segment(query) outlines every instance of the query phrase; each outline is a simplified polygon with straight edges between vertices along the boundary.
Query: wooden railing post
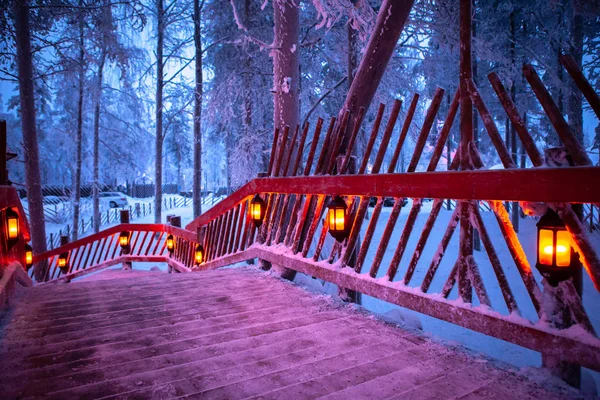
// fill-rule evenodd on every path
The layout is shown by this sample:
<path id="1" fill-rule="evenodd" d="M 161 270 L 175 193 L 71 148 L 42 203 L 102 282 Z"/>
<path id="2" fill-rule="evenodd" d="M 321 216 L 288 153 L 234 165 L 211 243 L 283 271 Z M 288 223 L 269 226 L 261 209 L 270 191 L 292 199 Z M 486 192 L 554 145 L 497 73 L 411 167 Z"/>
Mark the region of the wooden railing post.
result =
<path id="1" fill-rule="evenodd" d="M 542 305 L 544 313 L 548 319 L 547 324 L 554 328 L 562 330 L 570 327 L 576 323 L 573 319 L 570 307 L 561 288 L 562 284 L 554 286 L 545 280 L 544 283 L 543 300 Z M 581 383 L 581 368 L 578 364 L 564 360 L 560 357 L 542 352 L 542 366 L 547 369 L 553 374 L 575 388 L 579 388 Z M 578 273 L 581 274 L 581 268 Z"/>
<path id="2" fill-rule="evenodd" d="M 120 220 L 121 224 L 127 224 L 130 222 L 129 215 L 129 210 L 121 210 L 120 213 Z M 122 269 L 125 270 L 131 270 L 132 268 L 132 263 L 130 262 L 123 262 L 122 265 Z M 131 244 L 122 249 L 122 255 L 126 255 L 130 253 L 130 248 Z M 133 234 L 131 231 L 130 235 L 132 236 Z M 131 236 L 130 239 L 131 241 Z"/>
<path id="3" fill-rule="evenodd" d="M 265 260 L 259 259 L 258 262 L 259 267 L 263 270 L 267 271 L 271 269 L 272 265 L 271 263 Z M 269 172 L 261 172 L 256 176 L 259 178 L 264 178 L 269 176 Z M 254 264 L 254 260 L 248 260 L 248 264 Z M 261 231 L 259 228 L 258 231 L 257 236 L 260 237 L 260 233 Z M 273 152 L 275 149 L 275 145 L 276 143 L 274 142 Z M 276 135 L 280 132 L 276 131 Z M 270 166 L 270 169 L 272 169 L 272 166 Z M 267 196 L 267 200 L 268 202 L 268 198 Z"/>
<path id="4" fill-rule="evenodd" d="M 168 216 L 167 217 L 167 223 L 174 227 L 181 228 L 181 216 L 174 215 L 170 215 Z M 171 265 L 169 265 L 168 268 L 168 273 L 172 273 L 173 269 Z M 176 240 L 176 246 L 180 245 L 183 242 L 180 240 Z M 178 272 L 177 270 L 174 271 Z M 176 260 L 179 261 L 181 260 Z"/>

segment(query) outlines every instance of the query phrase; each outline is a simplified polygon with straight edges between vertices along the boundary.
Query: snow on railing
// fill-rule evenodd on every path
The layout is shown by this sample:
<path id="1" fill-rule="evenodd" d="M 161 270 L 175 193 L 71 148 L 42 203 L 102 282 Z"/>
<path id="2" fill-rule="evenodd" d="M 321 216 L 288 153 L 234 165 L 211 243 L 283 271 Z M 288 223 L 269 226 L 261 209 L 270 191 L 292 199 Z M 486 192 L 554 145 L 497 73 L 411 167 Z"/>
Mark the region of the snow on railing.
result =
<path id="1" fill-rule="evenodd" d="M 158 224 L 119 224 L 100 232 L 34 256 L 34 265 L 44 271 L 42 282 L 49 282 L 68 281 L 121 263 L 142 262 L 161 262 L 168 263 L 170 267 L 180 272 L 188 272 L 193 265 L 193 256 L 192 251 L 197 243 L 196 236 L 188 231 L 168 225 Z M 166 247 L 166 239 L 168 235 L 175 235 L 177 243 L 174 253 L 170 254 Z M 123 232 L 127 232 L 130 236 L 126 251 L 119 242 L 119 236 Z M 65 259 L 64 265 L 59 265 L 61 257 Z M 32 268 L 29 275 L 33 277 L 34 273 Z"/>

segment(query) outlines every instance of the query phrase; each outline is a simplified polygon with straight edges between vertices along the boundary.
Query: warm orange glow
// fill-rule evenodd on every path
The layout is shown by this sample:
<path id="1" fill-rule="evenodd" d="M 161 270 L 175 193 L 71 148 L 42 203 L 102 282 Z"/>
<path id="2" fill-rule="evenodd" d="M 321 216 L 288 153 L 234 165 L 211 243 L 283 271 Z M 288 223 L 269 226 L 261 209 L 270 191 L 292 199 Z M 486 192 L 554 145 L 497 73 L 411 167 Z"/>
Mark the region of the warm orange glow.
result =
<path id="1" fill-rule="evenodd" d="M 345 228 L 345 210 L 340 208 L 331 208 L 328 210 L 329 224 L 329 229 L 336 231 L 343 231 Z"/>
<path id="2" fill-rule="evenodd" d="M 558 231 L 556 239 L 556 265 L 560 267 L 567 266 L 571 265 L 571 237 L 569 232 L 565 230 L 566 231 Z"/>
<path id="3" fill-rule="evenodd" d="M 259 203 L 255 203 L 251 205 L 251 216 L 253 220 L 260 220 L 261 218 L 261 204 Z"/>
<path id="4" fill-rule="evenodd" d="M 61 254 L 58 259 L 57 263 L 59 268 L 66 268 L 67 266 L 67 255 L 65 254 Z"/>
<path id="5" fill-rule="evenodd" d="M 120 246 L 124 247 L 128 246 L 130 237 L 128 232 L 122 232 L 119 237 L 119 242 Z"/>
<path id="6" fill-rule="evenodd" d="M 553 230 L 541 229 L 539 233 L 539 263 L 546 265 L 553 265 L 554 241 L 554 235 Z"/>
<path id="7" fill-rule="evenodd" d="M 204 259 L 204 250 L 202 246 L 200 245 L 199 244 L 196 248 L 195 253 L 195 263 L 198 265 L 203 263 Z"/>
<path id="8" fill-rule="evenodd" d="M 545 229 L 540 229 L 539 248 L 539 263 L 546 265 L 553 265 L 553 261 L 557 267 L 566 267 L 571 265 L 571 238 L 569 232 L 565 230 L 560 230 L 556 232 L 556 240 L 554 236 L 554 231 Z M 555 261 L 552 259 L 555 255 Z"/>
<path id="9" fill-rule="evenodd" d="M 8 238 L 11 239 L 17 239 L 19 234 L 18 218 L 16 217 L 12 217 L 12 216 L 7 218 Z"/>
<path id="10" fill-rule="evenodd" d="M 25 250 L 25 260 L 26 266 L 31 266 L 33 262 L 33 253 L 31 247 L 28 245 L 26 245 Z"/>
<path id="11" fill-rule="evenodd" d="M 174 239 L 172 235 L 169 235 L 167 238 L 166 242 L 166 246 L 169 252 L 173 252 L 174 248 Z"/>

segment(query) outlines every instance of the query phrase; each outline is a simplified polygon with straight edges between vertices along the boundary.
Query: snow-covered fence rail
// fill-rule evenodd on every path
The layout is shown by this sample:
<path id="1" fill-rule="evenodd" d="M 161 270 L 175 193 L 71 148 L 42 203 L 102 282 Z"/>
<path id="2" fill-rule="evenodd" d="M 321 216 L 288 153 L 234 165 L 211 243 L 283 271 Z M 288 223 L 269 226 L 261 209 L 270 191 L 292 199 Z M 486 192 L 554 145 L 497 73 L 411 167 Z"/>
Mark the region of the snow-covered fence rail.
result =
<path id="1" fill-rule="evenodd" d="M 574 168 L 506 171 L 484 171 L 385 175 L 256 179 L 204 214 L 187 228 L 201 230 L 201 240 L 206 252 L 206 262 L 193 270 L 213 269 L 250 259 L 257 258 L 337 284 L 341 286 L 535 350 L 551 353 L 594 369 L 600 369 L 600 345 L 578 295 L 569 283 L 560 284 L 569 308 L 583 328 L 576 336 L 549 326 L 542 319 L 542 286 L 534 277 L 531 265 L 516 238 L 508 233 L 506 245 L 523 258 L 514 259 L 519 274 L 511 273 L 501 264 L 489 233 L 490 227 L 472 205 L 475 200 L 487 201 L 498 215 L 496 220 L 501 229 L 508 229 L 509 223 L 501 201 L 514 201 L 525 198 L 552 203 L 569 202 L 587 202 L 600 195 L 600 190 L 580 185 L 592 176 L 600 178 L 600 168 Z M 373 268 L 384 265 L 376 256 L 370 269 L 363 256 L 373 245 L 379 253 L 389 245 L 368 232 L 361 245 L 355 239 L 362 223 L 357 217 L 362 200 L 375 196 L 378 202 L 390 197 L 434 198 L 433 211 L 448 197 L 459 198 L 459 210 L 454 212 L 437 251 L 425 270 L 415 270 L 421 255 L 417 248 L 409 257 L 402 269 L 392 260 L 383 274 Z M 470 207 L 474 216 L 473 225 L 479 227 L 491 264 L 478 266 L 470 259 L 473 298 L 465 301 L 456 290 L 457 276 L 456 267 L 449 270 L 441 267 L 451 232 L 457 228 L 461 207 Z M 322 240 L 312 241 L 311 236 L 327 237 L 327 226 L 319 222 L 330 195 L 343 195 L 351 211 L 352 231 L 343 246 L 333 246 L 333 251 L 322 261 L 315 261 L 323 249 Z M 268 194 L 274 203 L 280 197 L 289 198 L 288 209 L 297 209 L 296 215 L 280 224 L 284 211 L 267 213 L 262 229 L 257 229 L 248 217 L 249 204 L 255 193 Z M 406 249 L 406 233 L 397 247 L 392 248 L 394 255 Z M 511 188 L 500 194 L 488 181 L 496 182 L 500 188 L 511 182 Z M 312 218 L 306 218 L 313 198 L 317 210 Z M 421 250 L 425 245 L 421 239 L 432 232 L 424 230 L 417 245 Z M 526 318 L 528 308 L 539 309 L 533 317 Z M 569 182 L 565 190 L 558 190 L 557 182 Z M 350 255 L 357 250 L 360 257 L 352 264 Z M 489 295 L 486 287 L 502 293 L 494 297 Z M 412 227 L 406 222 L 402 232 L 409 232 Z M 370 224 L 378 225 L 372 216 Z M 494 197 L 502 200 L 483 200 Z"/>
<path id="2" fill-rule="evenodd" d="M 492 336 L 541 352 L 547 357 L 553 357 L 600 370 L 600 343 L 576 287 L 571 280 L 560 282 L 556 294 L 559 304 L 565 307 L 573 324 L 582 327 L 576 336 L 547 323 L 548 311 L 543 292 L 554 291 L 532 268 L 513 226 L 504 202 L 543 203 L 556 210 L 563 218 L 586 270 L 596 289 L 600 288 L 600 260 L 580 222 L 573 218 L 572 203 L 600 203 L 600 189 L 587 183 L 600 179 L 600 167 L 518 169 L 514 164 L 475 87 L 471 85 L 471 92 L 492 141 L 505 165 L 505 170 L 485 170 L 477 149 L 471 144 L 463 147 L 447 172 L 435 172 L 459 104 L 460 92 L 455 95 L 425 173 L 414 173 L 444 92 L 438 89 L 425 118 L 406 174 L 379 174 L 400 107 L 400 102 L 395 103 L 374 159 L 371 155 L 383 114 L 383 105 L 379 110 L 362 160 L 336 154 L 349 116 L 345 115 L 338 127 L 332 118 L 318 157 L 316 153 L 323 121 L 317 123 L 310 148 L 304 162 L 304 147 L 308 126 L 296 130 L 288 142 L 289 129 L 275 133 L 267 177 L 253 180 L 187 226 L 190 231 L 200 230 L 200 237 L 206 251 L 206 262 L 194 270 L 212 269 L 253 258 L 263 259 L 263 268 L 276 264 L 289 276 L 298 271 L 336 284 L 343 288 L 371 296 Z M 342 196 L 347 206 L 350 231 L 344 242 L 327 246 L 328 220 L 321 220 L 334 196 Z M 419 97 L 415 96 L 405 118 L 398 144 L 392 147 L 393 155 L 387 170 L 393 172 Z M 255 228 L 247 212 L 252 198 L 258 193 L 266 202 L 266 212 L 261 228 Z M 409 246 L 424 199 L 435 199 L 416 242 Z M 456 208 L 445 221 L 439 237 L 432 233 L 446 199 L 455 200 Z M 487 257 L 484 261 L 474 256 L 471 241 L 474 228 L 479 232 Z M 519 133 L 535 166 L 539 165 L 539 153 L 525 129 Z M 385 198 L 394 198 L 394 205 L 382 231 L 379 223 Z M 352 152 L 362 117 L 361 113 L 348 140 L 348 153 Z M 399 217 L 406 198 L 412 198 L 412 205 L 402 225 Z M 450 250 L 449 245 L 456 230 L 460 230 L 458 252 Z M 425 250 L 430 237 L 440 240 L 432 256 Z M 376 202 L 367 227 L 362 227 L 372 197 Z M 510 252 L 512 263 L 499 256 L 498 242 Z M 485 204 L 494 218 L 485 218 L 477 204 Z M 466 161 L 473 169 L 453 172 Z M 402 230 L 396 243 L 393 234 L 398 228 Z M 564 134 L 570 147 L 567 151 L 578 151 Z M 351 164 L 360 176 L 349 175 Z M 372 166 L 370 175 L 365 174 L 367 164 Z"/>
<path id="3" fill-rule="evenodd" d="M 197 218 L 183 230 L 159 225 L 122 225 L 86 242 L 76 242 L 40 256 L 36 261 L 50 260 L 51 279 L 70 279 L 81 270 L 91 270 L 124 261 L 163 259 L 177 270 L 207 271 L 258 257 L 265 270 L 276 264 L 286 277 L 301 272 L 338 285 L 351 297 L 358 292 L 540 352 L 547 357 L 600 370 L 600 342 L 582 299 L 576 279 L 571 278 L 553 285 L 536 274 L 506 210 L 504 202 L 512 202 L 511 208 L 522 202 L 554 210 L 564 223 L 594 288 L 600 291 L 600 258 L 572 204 L 600 204 L 600 187 L 588 183 L 600 180 L 600 167 L 592 167 L 531 65 L 525 67 L 525 76 L 555 127 L 574 166 L 548 167 L 499 78 L 493 73 L 488 77 L 504 109 L 511 120 L 535 169 L 518 169 L 473 81 L 465 82 L 455 94 L 429 160 L 427 172 L 415 172 L 445 92 L 438 88 L 429 106 L 406 173 L 393 174 L 420 97 L 415 94 L 405 117 L 397 144 L 389 145 L 402 104 L 396 100 L 381 138 L 377 141 L 385 107 L 380 105 L 362 159 L 351 156 L 364 115 L 362 108 L 356 116 L 345 112 L 339 122 L 332 117 L 323 141 L 319 141 L 324 120 L 318 119 L 307 155 L 304 151 L 309 125 L 275 132 L 267 176 L 253 180 Z M 447 172 L 436 171 L 456 114 L 466 97 L 473 101 L 505 170 L 486 170 L 477 148 L 467 134 L 462 137 L 459 150 Z M 155 232 L 172 232 L 177 242 L 172 258 L 163 253 L 116 256 L 117 248 L 112 243 L 121 229 L 136 231 L 138 236 L 160 238 Z M 61 277 L 52 260 L 64 251 L 90 253 L 85 246 L 106 241 L 114 254 L 78 263 L 76 269 Z M 337 196 L 344 198 L 349 234 L 340 243 L 330 240 L 328 219 L 322 220 L 328 207 Z M 255 194 L 265 199 L 265 211 L 260 228 L 252 221 L 249 210 Z M 487 259 L 473 254 L 473 231 L 478 230 Z M 425 199 L 434 199 L 422 226 L 417 221 Z M 394 200 L 385 224 L 380 222 L 387 197 Z M 456 209 L 444 216 L 441 208 L 446 200 L 455 200 Z M 199 243 L 203 249 L 201 265 L 194 265 L 194 250 Z M 413 200 L 406 219 L 399 216 L 407 198 Z M 387 167 L 383 165 L 388 145 L 393 154 Z M 366 217 L 372 197 L 376 203 L 366 225 Z M 438 241 L 434 251 L 426 251 L 430 238 Z M 458 245 L 452 250 L 451 239 L 458 229 Z M 499 245 L 507 250 L 511 257 L 500 257 Z M 559 307 L 562 325 L 552 318 Z M 376 142 L 381 143 L 372 161 L 370 156 Z M 442 235 L 432 234 L 442 220 Z M 491 212 L 482 213 L 478 204 L 485 204 Z M 353 117 L 352 132 L 346 132 L 349 119 Z"/>
<path id="4" fill-rule="evenodd" d="M 183 248 L 195 248 L 196 236 L 188 231 L 168 225 L 156 224 L 120 224 L 100 232 L 34 256 L 34 264 L 43 266 L 44 272 L 43 281 L 57 282 L 66 281 L 118 264 L 136 262 L 165 262 L 179 272 L 187 271 L 193 264 L 193 258 L 188 257 Z M 175 236 L 178 241 L 177 251 L 170 257 L 166 245 L 166 239 L 169 234 Z M 126 252 L 119 242 L 119 235 L 126 231 L 129 235 L 129 243 Z M 58 261 L 62 255 L 66 260 L 66 266 L 61 268 Z M 33 268 L 29 275 L 33 277 Z"/>

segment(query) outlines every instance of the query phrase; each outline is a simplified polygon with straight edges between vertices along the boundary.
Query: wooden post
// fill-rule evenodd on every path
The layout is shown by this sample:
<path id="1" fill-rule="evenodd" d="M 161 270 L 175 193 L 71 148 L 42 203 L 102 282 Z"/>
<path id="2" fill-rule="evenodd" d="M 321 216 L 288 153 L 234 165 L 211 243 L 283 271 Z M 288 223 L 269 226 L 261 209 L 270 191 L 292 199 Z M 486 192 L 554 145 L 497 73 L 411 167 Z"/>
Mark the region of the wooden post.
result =
<path id="1" fill-rule="evenodd" d="M 472 101 L 470 96 L 469 85 L 472 79 L 472 52 L 471 48 L 472 34 L 472 0 L 460 0 L 460 94 L 461 98 L 460 105 L 461 112 L 460 127 L 461 170 L 471 169 L 469 155 L 469 143 L 473 141 L 473 122 Z M 472 294 L 472 288 L 468 273 L 467 257 L 472 257 L 473 251 L 473 232 L 470 220 L 470 208 L 466 202 L 461 206 L 460 225 L 460 238 L 458 266 L 458 280 L 459 294 L 463 301 L 471 302 Z"/>
<path id="2" fill-rule="evenodd" d="M 557 329 L 566 329 L 573 325 L 577 321 L 573 321 L 571 310 L 568 303 L 565 300 L 561 288 L 565 282 L 560 283 L 558 286 L 552 286 L 548 281 L 544 280 L 543 300 L 542 304 L 544 312 L 548 319 L 547 323 Z M 562 360 L 561 358 L 542 352 L 542 366 L 561 379 L 573 387 L 579 388 L 581 381 L 581 368 L 578 364 Z"/>
<path id="3" fill-rule="evenodd" d="M 121 224 L 128 224 L 129 222 L 129 211 L 127 210 L 121 210 L 120 213 L 120 218 Z M 132 268 L 132 263 L 130 262 L 123 262 L 122 265 L 122 269 L 125 270 L 131 270 Z M 130 245 L 128 245 L 128 246 L 122 249 L 122 254 L 126 255 L 130 253 Z M 132 235 L 132 233 L 129 234 Z M 131 241 L 131 236 L 130 239 Z"/>

